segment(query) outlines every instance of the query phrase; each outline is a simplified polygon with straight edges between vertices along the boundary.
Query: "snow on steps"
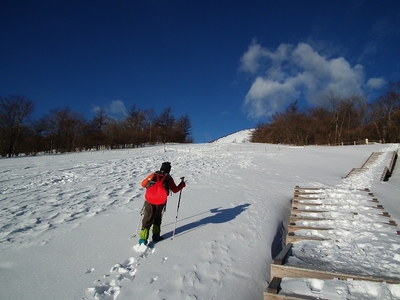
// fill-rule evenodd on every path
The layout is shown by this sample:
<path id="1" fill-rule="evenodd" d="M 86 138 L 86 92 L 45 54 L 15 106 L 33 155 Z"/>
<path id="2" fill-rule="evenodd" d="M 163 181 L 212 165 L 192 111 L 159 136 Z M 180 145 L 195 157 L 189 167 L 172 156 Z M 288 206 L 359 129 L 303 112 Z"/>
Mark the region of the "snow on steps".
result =
<path id="1" fill-rule="evenodd" d="M 370 165 L 371 165 L 384 153 L 380 152 L 373 152 L 361 168 L 353 168 L 346 176 L 346 178 L 367 171 Z M 385 166 L 380 179 L 382 181 L 387 181 L 389 177 L 390 177 L 395 165 L 397 158 L 398 155 L 396 151 L 393 151 L 391 156 L 391 160 L 388 166 Z"/>
<path id="2" fill-rule="evenodd" d="M 372 274 L 366 276 L 355 273 L 351 274 L 347 271 L 333 270 L 331 271 L 324 269 L 324 262 L 314 258 L 313 266 L 300 266 L 288 264 L 288 259 L 292 254 L 293 243 L 304 240 L 320 242 L 331 240 L 336 241 L 341 238 L 335 234 L 338 230 L 351 231 L 353 226 L 351 221 L 356 217 L 363 220 L 366 232 L 370 228 L 376 229 L 373 225 L 377 223 L 385 229 L 390 228 L 394 235 L 400 235 L 396 222 L 390 219 L 390 214 L 384 211 L 384 207 L 380 205 L 378 200 L 368 188 L 363 189 L 345 190 L 341 188 L 302 188 L 296 185 L 293 198 L 291 214 L 285 241 L 286 245 L 275 259 L 271 265 L 271 280 L 264 294 L 264 300 L 293 299 L 318 299 L 317 295 L 313 297 L 303 295 L 279 295 L 282 279 L 289 280 L 293 278 L 300 278 L 324 280 L 347 280 L 377 282 L 381 284 L 391 283 L 400 284 L 400 277 L 394 278 L 388 277 L 382 274 Z M 374 151 L 360 169 L 352 169 L 346 178 L 366 171 L 383 153 Z M 391 153 L 391 159 L 389 165 L 384 167 L 380 181 L 387 181 L 392 174 L 397 158 L 397 152 Z M 349 220 L 348 225 L 342 220 Z M 340 216 L 340 222 L 336 222 Z"/>

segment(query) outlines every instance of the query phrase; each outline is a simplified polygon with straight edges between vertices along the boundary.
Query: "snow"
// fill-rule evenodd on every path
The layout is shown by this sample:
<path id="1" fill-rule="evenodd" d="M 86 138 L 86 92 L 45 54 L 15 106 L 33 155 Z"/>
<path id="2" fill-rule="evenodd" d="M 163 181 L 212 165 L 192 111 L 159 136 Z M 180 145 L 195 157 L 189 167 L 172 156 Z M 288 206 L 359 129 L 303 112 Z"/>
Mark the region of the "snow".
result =
<path id="1" fill-rule="evenodd" d="M 332 201 L 347 201 L 341 213 L 343 217 L 326 223 L 332 230 L 324 233 L 336 239 L 322 242 L 311 241 L 294 243 L 294 252 L 309 253 L 308 260 L 324 257 L 332 268 L 348 263 L 363 270 L 376 271 L 400 278 L 400 237 L 395 234 L 397 227 L 391 226 L 393 233 L 376 220 L 374 228 L 365 228 L 361 210 L 358 219 L 346 220 L 346 210 L 359 209 L 355 200 L 363 201 L 364 194 L 356 189 L 368 187 L 395 222 L 400 223 L 400 209 L 399 205 L 400 177 L 397 166 L 389 181 L 381 182 L 378 177 L 387 161 L 389 151 L 398 151 L 398 144 L 333 147 L 297 147 L 278 145 L 242 143 L 248 136 L 249 131 L 242 131 L 233 138 L 208 144 L 170 145 L 144 148 L 0 159 L 0 299 L 261 299 L 270 279 L 270 263 L 283 247 L 282 240 L 288 220 L 295 186 L 327 188 Z M 159 169 L 163 161 L 172 162 L 171 174 L 177 182 L 184 175 L 187 185 L 182 191 L 179 213 L 177 209 L 179 194 L 170 195 L 163 220 L 162 233 L 166 240 L 149 247 L 138 245 L 138 237 L 134 237 L 140 218 L 144 191 L 139 184 L 150 173 Z M 400 284 L 373 282 L 283 278 L 282 286 L 284 290 L 332 299 L 400 299 Z M 344 178 L 352 168 L 360 168 L 372 152 L 383 151 L 383 155 L 363 173 Z M 176 221 L 175 238 L 171 240 Z"/>
<path id="2" fill-rule="evenodd" d="M 223 143 L 221 144 L 228 143 L 249 143 L 250 141 L 251 135 L 254 130 L 255 129 L 247 129 L 234 133 L 230 134 L 217 140 L 213 141 L 213 143 Z"/>

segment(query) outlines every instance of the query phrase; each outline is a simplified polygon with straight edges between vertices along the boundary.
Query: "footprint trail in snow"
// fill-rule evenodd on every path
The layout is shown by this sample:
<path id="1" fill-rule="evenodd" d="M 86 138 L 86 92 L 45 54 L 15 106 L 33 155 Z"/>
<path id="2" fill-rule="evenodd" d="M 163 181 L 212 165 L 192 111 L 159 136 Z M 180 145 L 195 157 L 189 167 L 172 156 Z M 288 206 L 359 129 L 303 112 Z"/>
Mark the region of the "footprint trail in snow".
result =
<path id="1" fill-rule="evenodd" d="M 145 259 L 156 251 L 151 243 L 149 246 L 137 244 L 133 246 L 133 250 L 140 255 L 136 259 L 132 257 L 126 260 L 122 263 L 117 263 L 110 269 L 110 273 L 103 275 L 104 280 L 97 280 L 95 283 L 96 285 L 87 289 L 84 299 L 90 300 L 88 299 L 112 300 L 116 299 L 120 292 L 122 287 L 122 282 L 125 280 L 132 281 L 135 279 L 138 268 L 140 264 L 141 259 Z M 151 283 L 157 280 L 157 276 L 150 278 L 150 283 Z M 168 258 L 164 258 L 164 261 Z"/>

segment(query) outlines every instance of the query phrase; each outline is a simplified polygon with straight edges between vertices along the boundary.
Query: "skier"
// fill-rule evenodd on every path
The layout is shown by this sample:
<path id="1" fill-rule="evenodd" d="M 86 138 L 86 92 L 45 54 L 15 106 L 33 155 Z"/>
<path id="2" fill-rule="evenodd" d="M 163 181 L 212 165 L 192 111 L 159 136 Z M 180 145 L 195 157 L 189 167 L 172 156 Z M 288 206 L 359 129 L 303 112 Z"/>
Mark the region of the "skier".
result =
<path id="1" fill-rule="evenodd" d="M 142 223 L 142 228 L 140 233 L 140 237 L 139 244 L 147 245 L 150 228 L 152 225 L 152 238 L 153 242 L 157 242 L 162 240 L 163 238 L 160 234 L 161 230 L 160 225 L 161 227 L 162 217 L 165 210 L 166 202 L 166 197 L 165 200 L 161 200 L 162 203 L 157 205 L 149 203 L 146 199 L 144 206 L 144 213 Z M 168 195 L 170 190 L 175 193 L 181 191 L 186 185 L 183 179 L 178 186 L 175 184 L 174 179 L 170 176 L 171 166 L 171 162 L 163 162 L 161 166 L 160 171 L 157 171 L 151 174 L 142 181 L 142 187 L 147 189 L 151 186 L 154 185 L 156 180 L 159 180 L 157 175 L 166 176 L 161 185 L 166 189 Z"/>

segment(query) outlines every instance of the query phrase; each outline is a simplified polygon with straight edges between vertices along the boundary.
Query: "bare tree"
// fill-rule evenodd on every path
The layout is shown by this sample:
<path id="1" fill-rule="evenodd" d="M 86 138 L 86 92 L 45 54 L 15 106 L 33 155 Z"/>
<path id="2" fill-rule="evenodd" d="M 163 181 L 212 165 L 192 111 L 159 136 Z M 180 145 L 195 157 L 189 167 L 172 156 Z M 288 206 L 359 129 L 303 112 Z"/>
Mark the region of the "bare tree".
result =
<path id="1" fill-rule="evenodd" d="M 75 151 L 77 147 L 81 147 L 80 141 L 83 135 L 83 130 L 86 122 L 81 113 L 71 111 L 67 106 L 66 108 L 62 109 L 55 109 L 50 112 L 49 116 L 46 117 L 47 127 L 47 136 L 50 141 L 50 150 L 61 153 Z"/>
<path id="2" fill-rule="evenodd" d="M 120 121 L 114 119 L 110 119 L 110 121 L 105 125 L 104 130 L 104 134 L 106 138 L 106 145 L 112 149 L 117 148 L 119 148 L 119 146 L 124 144 L 124 140 L 122 135 L 123 131 L 123 126 Z"/>
<path id="3" fill-rule="evenodd" d="M 19 154 L 19 147 L 24 131 L 26 131 L 25 123 L 34 110 L 34 104 L 24 96 L 20 96 L 10 95 L 8 98 L 0 97 L 0 141 L 1 155 L 10 157 Z"/>
<path id="4" fill-rule="evenodd" d="M 364 97 L 357 95 L 352 95 L 345 97 L 340 96 L 332 90 L 329 90 L 321 99 L 321 107 L 327 110 L 331 115 L 331 122 L 334 128 L 332 136 L 334 137 L 333 142 L 335 145 L 345 141 L 349 142 L 351 140 L 357 140 L 361 139 L 362 129 L 366 119 L 367 105 Z"/>
<path id="5" fill-rule="evenodd" d="M 332 135 L 333 130 L 332 129 L 332 125 L 331 121 L 332 117 L 332 113 L 320 106 L 318 107 L 311 108 L 308 110 L 308 114 L 310 122 L 310 140 L 312 140 L 314 144 L 318 145 L 327 144 L 333 142 Z"/>
<path id="6" fill-rule="evenodd" d="M 179 143 L 191 143 L 193 142 L 193 138 L 191 135 L 192 126 L 191 123 L 189 116 L 186 114 L 178 119 L 175 123 L 174 128 L 174 136 L 173 141 Z"/>
<path id="7" fill-rule="evenodd" d="M 119 147 L 137 147 L 142 146 L 146 143 L 193 142 L 191 122 L 187 114 L 177 119 L 172 113 L 172 108 L 168 107 L 162 111 L 160 115 L 156 115 L 153 109 L 142 110 L 133 105 L 123 116 L 119 121 L 108 116 L 104 108 L 100 108 L 91 121 L 87 122 L 81 113 L 71 111 L 68 107 L 61 109 L 53 109 L 46 115 L 37 120 L 27 120 L 34 108 L 33 103 L 22 96 L 9 96 L 8 98 L 0 97 L 0 155 L 5 156 L 17 155 L 22 152 L 28 155 L 35 155 L 41 151 L 48 151 L 53 153 L 74 151 L 78 149 L 90 149 L 94 147 L 98 149 L 102 146 L 114 148 Z"/>
<path id="8" fill-rule="evenodd" d="M 155 130 L 157 138 L 158 141 L 164 143 L 164 144 L 172 140 L 174 121 L 175 123 L 175 118 L 172 113 L 172 108 L 170 107 L 166 107 L 161 113 L 155 121 Z"/>
<path id="9" fill-rule="evenodd" d="M 146 135 L 145 131 L 147 127 L 147 117 L 145 111 L 136 108 L 136 105 L 133 105 L 124 116 L 123 122 L 125 129 L 125 135 L 128 143 L 133 145 L 137 147 L 141 146 L 145 142 L 144 138 Z"/>
<path id="10" fill-rule="evenodd" d="M 387 92 L 369 105 L 369 122 L 374 125 L 376 133 L 379 139 L 384 143 L 389 142 L 393 142 L 398 141 L 400 137 L 395 133 L 399 131 L 399 128 L 400 92 L 399 94 L 400 86 L 400 80 L 397 84 L 389 83 L 389 88 Z"/>
<path id="11" fill-rule="evenodd" d="M 267 124 L 258 126 L 253 135 L 253 141 L 259 142 L 282 143 L 300 145 L 307 145 L 311 143 L 320 144 L 337 144 L 344 141 L 349 142 L 361 139 L 363 128 L 366 118 L 366 103 L 364 98 L 359 96 L 352 96 L 345 98 L 340 97 L 331 90 L 322 100 L 321 105 L 304 111 L 299 108 L 297 100 L 289 104 L 285 111 L 281 113 L 275 113 L 272 117 L 272 121 Z"/>
<path id="12" fill-rule="evenodd" d="M 340 108 L 342 100 L 340 96 L 334 91 L 333 90 L 329 90 L 326 94 L 321 97 L 321 101 L 322 107 L 323 107 L 329 111 L 332 115 L 332 119 L 331 121 L 334 125 L 334 144 L 337 144 L 340 134 L 340 125 L 342 117 L 341 116 L 341 110 Z"/>
<path id="13" fill-rule="evenodd" d="M 47 146 L 47 140 L 45 135 L 47 123 L 44 117 L 39 119 L 30 121 L 27 135 L 23 141 L 23 146 L 24 144 L 23 151 L 28 155 L 35 155 L 39 152 L 44 152 L 50 150 Z"/>
<path id="14" fill-rule="evenodd" d="M 265 143 L 270 142 L 271 144 L 271 141 L 269 141 L 269 136 L 271 131 L 270 124 L 264 123 L 260 123 L 256 125 L 256 127 L 251 136 L 251 142 L 260 143 Z"/>
<path id="15" fill-rule="evenodd" d="M 86 132 L 86 138 L 87 144 L 86 148 L 90 148 L 95 147 L 98 151 L 101 146 L 105 146 L 106 142 L 105 129 L 111 118 L 107 114 L 105 108 L 101 108 L 97 110 L 96 114 L 93 118 L 88 124 Z"/>

